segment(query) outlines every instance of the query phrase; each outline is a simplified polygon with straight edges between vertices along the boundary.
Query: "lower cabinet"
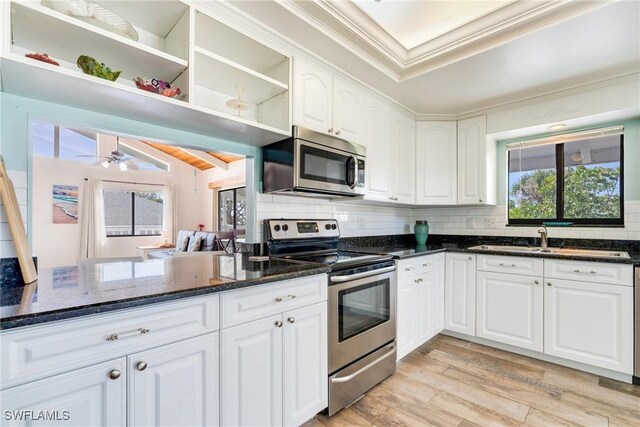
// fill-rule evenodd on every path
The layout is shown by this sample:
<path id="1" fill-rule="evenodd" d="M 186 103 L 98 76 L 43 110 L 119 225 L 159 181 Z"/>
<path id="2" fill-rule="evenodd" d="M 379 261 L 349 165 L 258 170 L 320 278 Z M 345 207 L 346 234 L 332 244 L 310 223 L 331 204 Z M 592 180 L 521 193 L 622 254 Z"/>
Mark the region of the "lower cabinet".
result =
<path id="1" fill-rule="evenodd" d="M 264 318 L 221 331 L 221 425 L 243 426 L 282 425 L 300 425 L 326 407 L 328 399 L 327 344 L 327 303 L 324 302 Z"/>
<path id="2" fill-rule="evenodd" d="M 543 290 L 542 277 L 535 277 L 520 275 L 478 271 L 477 275 L 476 306 L 476 336 L 536 351 L 543 352 Z"/>
<path id="3" fill-rule="evenodd" d="M 436 254 L 427 256 L 398 261 L 398 271 L 409 273 L 399 275 L 402 279 L 398 280 L 397 313 L 397 359 L 400 359 L 433 337 L 443 329 L 444 321 L 444 254 Z"/>
<path id="4" fill-rule="evenodd" d="M 556 279 L 546 279 L 544 295 L 545 313 L 544 343 L 545 353 L 584 363 L 630 374 L 633 373 L 633 286 L 625 286 Z"/>
<path id="5" fill-rule="evenodd" d="M 472 254 L 458 253 L 446 253 L 445 284 L 445 329 L 473 336 L 475 335 L 475 321 L 476 315 L 475 311 L 476 287 L 476 256 Z"/>
<path id="6" fill-rule="evenodd" d="M 98 364 L 4 390 L 0 394 L 0 400 L 2 404 L 2 426 L 48 426 L 52 425 L 95 426 L 126 426 L 126 400 L 127 368 L 125 357 Z"/>

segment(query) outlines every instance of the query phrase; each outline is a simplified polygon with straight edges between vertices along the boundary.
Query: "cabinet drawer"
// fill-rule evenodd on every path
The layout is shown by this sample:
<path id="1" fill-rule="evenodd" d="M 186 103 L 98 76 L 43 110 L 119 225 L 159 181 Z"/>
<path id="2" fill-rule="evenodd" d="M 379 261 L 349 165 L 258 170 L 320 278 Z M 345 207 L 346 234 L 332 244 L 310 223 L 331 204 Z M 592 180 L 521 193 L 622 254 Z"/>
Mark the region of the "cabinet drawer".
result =
<path id="1" fill-rule="evenodd" d="M 217 294 L 205 297 L 191 298 L 176 302 L 157 304 L 148 307 L 122 310 L 116 312 L 57 322 L 2 333 L 0 342 L 2 358 L 0 369 L 0 381 L 3 389 L 23 383 L 128 354 L 149 348 L 217 330 L 219 319 L 219 302 Z"/>
<path id="2" fill-rule="evenodd" d="M 427 273 L 433 271 L 433 255 L 414 258 L 406 260 L 401 260 L 397 261 L 398 280 L 401 280 L 410 277 Z"/>
<path id="3" fill-rule="evenodd" d="M 313 304 L 327 300 L 327 275 L 315 275 L 284 281 L 279 283 L 260 285 L 246 289 L 222 293 L 221 298 L 221 327 L 225 328 L 283 312 L 291 309 Z"/>
<path id="4" fill-rule="evenodd" d="M 543 276 L 543 259 L 539 258 L 521 257 L 491 256 L 483 255 L 478 255 L 477 270 L 484 271 L 514 274 L 519 274 L 535 276 Z"/>
<path id="5" fill-rule="evenodd" d="M 633 286 L 633 266 L 629 265 L 612 263 L 598 262 L 591 262 L 564 260 L 553 260 L 547 259 L 544 264 L 545 278 L 556 278 L 606 284 L 612 284 L 628 286 Z"/>

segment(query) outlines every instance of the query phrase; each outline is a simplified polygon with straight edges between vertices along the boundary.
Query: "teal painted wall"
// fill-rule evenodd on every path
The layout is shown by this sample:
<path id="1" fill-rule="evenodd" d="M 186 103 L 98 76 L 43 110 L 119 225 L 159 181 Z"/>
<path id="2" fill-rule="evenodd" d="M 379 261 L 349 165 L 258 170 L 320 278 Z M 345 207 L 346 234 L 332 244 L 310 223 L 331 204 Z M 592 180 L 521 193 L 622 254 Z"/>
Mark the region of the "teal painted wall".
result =
<path id="1" fill-rule="evenodd" d="M 640 118 L 637 118 L 629 120 L 603 123 L 586 127 L 571 130 L 573 131 L 579 131 L 611 126 L 624 125 L 624 189 L 626 201 L 640 200 Z M 497 146 L 497 192 L 497 205 L 506 205 L 507 195 L 507 173 L 506 144 L 531 139 L 531 137 L 522 138 L 498 141 Z M 557 132 L 539 135 L 535 138 L 560 134 L 563 132 Z"/>

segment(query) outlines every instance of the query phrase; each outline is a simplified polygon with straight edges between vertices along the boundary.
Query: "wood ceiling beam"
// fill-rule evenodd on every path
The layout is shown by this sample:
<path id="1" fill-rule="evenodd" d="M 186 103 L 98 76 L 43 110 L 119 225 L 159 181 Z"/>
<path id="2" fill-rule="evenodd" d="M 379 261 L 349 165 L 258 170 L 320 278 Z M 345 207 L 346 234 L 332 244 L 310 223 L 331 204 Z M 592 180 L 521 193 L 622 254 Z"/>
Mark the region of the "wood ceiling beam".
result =
<path id="1" fill-rule="evenodd" d="M 224 170 L 227 171 L 229 167 L 227 163 L 205 152 L 198 150 L 184 148 L 180 147 L 180 149 L 191 155 L 200 159 L 214 166 L 219 167 Z"/>

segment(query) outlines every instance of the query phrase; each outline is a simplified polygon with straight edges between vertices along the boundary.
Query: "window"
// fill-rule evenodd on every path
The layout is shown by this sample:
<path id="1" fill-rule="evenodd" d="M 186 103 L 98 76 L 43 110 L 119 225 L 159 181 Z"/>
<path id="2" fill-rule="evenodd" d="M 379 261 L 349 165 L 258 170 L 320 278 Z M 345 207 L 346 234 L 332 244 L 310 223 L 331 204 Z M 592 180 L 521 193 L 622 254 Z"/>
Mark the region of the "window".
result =
<path id="1" fill-rule="evenodd" d="M 508 175 L 509 203 L 508 216 L 509 224 L 538 224 L 548 221 L 568 222 L 586 225 L 624 225 L 623 196 L 623 138 L 622 131 L 620 127 L 560 136 L 560 140 L 549 139 L 508 144 Z"/>
<path id="2" fill-rule="evenodd" d="M 104 189 L 105 225 L 107 237 L 124 236 L 160 236 L 163 229 L 163 209 L 164 193 L 160 191 L 136 191 L 117 189 Z"/>
<path id="3" fill-rule="evenodd" d="M 97 151 L 97 134 L 93 132 L 76 129 L 71 129 L 47 123 L 39 122 L 34 122 L 33 127 L 33 149 L 34 155 L 38 156 L 82 162 L 91 164 L 96 161 Z"/>
<path id="4" fill-rule="evenodd" d="M 236 229 L 244 229 L 246 224 L 246 188 L 243 187 L 232 189 L 218 191 L 218 230 L 223 231 L 228 231 Z"/>

